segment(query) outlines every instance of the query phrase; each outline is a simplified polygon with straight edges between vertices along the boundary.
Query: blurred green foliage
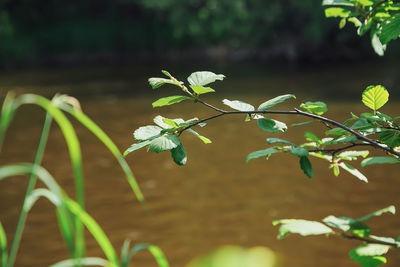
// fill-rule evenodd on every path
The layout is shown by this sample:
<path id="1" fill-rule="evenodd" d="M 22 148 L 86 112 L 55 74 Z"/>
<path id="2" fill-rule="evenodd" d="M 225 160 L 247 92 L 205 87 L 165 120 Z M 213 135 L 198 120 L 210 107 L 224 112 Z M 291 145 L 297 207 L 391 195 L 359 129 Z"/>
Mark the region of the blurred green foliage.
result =
<path id="1" fill-rule="evenodd" d="M 116 0 L 112 1 L 102 0 L 91 1 L 43 0 L 22 0 L 16 1 L 4 0 L 0 5 L 0 61 L 5 60 L 34 60 L 51 56 L 70 54 L 102 54 L 110 53 L 119 54 L 150 53 L 168 50 L 213 48 L 232 51 L 238 49 L 265 49 L 274 53 L 281 53 L 301 55 L 317 55 L 316 51 L 322 52 L 345 46 L 350 42 L 360 42 L 352 35 L 343 34 L 339 37 L 335 33 L 339 31 L 336 23 L 325 21 L 321 0 L 271 0 L 267 1 L 257 0 L 185 0 Z"/>

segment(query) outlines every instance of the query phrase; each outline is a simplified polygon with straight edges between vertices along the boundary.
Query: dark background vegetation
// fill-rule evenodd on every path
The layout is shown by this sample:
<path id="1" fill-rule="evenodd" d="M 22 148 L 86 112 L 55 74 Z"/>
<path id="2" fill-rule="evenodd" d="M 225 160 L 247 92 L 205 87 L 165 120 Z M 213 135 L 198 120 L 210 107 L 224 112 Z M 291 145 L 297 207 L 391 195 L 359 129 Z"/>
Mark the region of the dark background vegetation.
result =
<path id="1" fill-rule="evenodd" d="M 77 64 L 99 62 L 128 63 L 151 60 L 200 60 L 209 59 L 221 61 L 276 61 L 309 64 L 347 60 L 373 59 L 377 57 L 370 46 L 368 36 L 358 37 L 352 25 L 347 25 L 344 30 L 338 30 L 338 20 L 325 18 L 320 0 L 175 0 L 83 0 L 79 1 L 63 0 L 0 0 L 0 66 L 4 67 Z M 399 45 L 395 42 L 389 45 L 388 52 L 398 55 Z"/>

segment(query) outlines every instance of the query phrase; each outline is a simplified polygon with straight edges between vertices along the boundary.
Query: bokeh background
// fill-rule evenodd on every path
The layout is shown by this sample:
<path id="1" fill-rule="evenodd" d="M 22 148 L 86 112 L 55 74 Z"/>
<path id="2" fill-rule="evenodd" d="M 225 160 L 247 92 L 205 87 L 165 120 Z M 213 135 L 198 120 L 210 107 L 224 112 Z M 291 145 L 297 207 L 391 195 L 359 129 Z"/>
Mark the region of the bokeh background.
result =
<path id="1" fill-rule="evenodd" d="M 180 93 L 172 86 L 153 91 L 147 83 L 148 77 L 161 76 L 160 69 L 166 69 L 183 81 L 196 70 L 207 70 L 227 75 L 227 79 L 212 86 L 217 92 L 204 99 L 220 107 L 222 98 L 239 99 L 256 105 L 278 95 L 293 93 L 298 98 L 281 105 L 278 109 L 291 109 L 306 101 L 325 101 L 328 105 L 328 117 L 342 122 L 349 117 L 349 112 L 360 113 L 367 111 L 360 101 L 362 91 L 370 84 L 382 84 L 390 91 L 390 101 L 381 111 L 393 116 L 398 115 L 400 91 L 399 41 L 391 42 L 384 57 L 377 56 L 371 47 L 369 36 L 358 37 L 352 24 L 339 31 L 337 19 L 325 19 L 320 0 L 187 0 L 99 0 L 95 1 L 39 0 L 0 0 L 0 95 L 2 99 L 10 89 L 19 94 L 29 92 L 51 97 L 56 93 L 69 94 L 79 99 L 84 111 L 106 131 L 122 151 L 134 142 L 132 132 L 138 127 L 149 124 L 157 114 L 172 118 L 206 117 L 213 112 L 191 102 L 153 110 L 151 103 L 160 97 Z M 335 178 L 325 162 L 312 160 L 316 176 L 310 181 L 300 170 L 297 159 L 288 155 L 275 155 L 268 161 L 260 159 L 247 164 L 243 161 L 248 153 L 268 147 L 264 139 L 268 136 L 251 123 L 244 124 L 242 117 L 228 117 L 213 121 L 199 132 L 213 140 L 212 144 L 205 145 L 190 135 L 182 135 L 182 141 L 188 153 L 188 164 L 183 167 L 175 166 L 168 153 L 134 152 L 127 157 L 148 202 L 148 210 L 143 209 L 137 202 L 117 164 L 106 149 L 87 130 L 74 122 L 82 144 L 86 179 L 87 209 L 105 230 L 115 247 L 119 249 L 127 237 L 135 243 L 154 243 L 163 249 L 172 266 L 183 266 L 192 259 L 222 245 L 267 246 L 276 252 L 283 266 L 358 266 L 348 258 L 347 252 L 359 242 L 323 237 L 304 238 L 293 236 L 281 241 L 276 240 L 277 228 L 271 225 L 272 220 L 286 218 L 321 219 L 331 214 L 357 217 L 392 204 L 400 208 L 398 167 L 369 167 L 361 170 L 371 180 L 367 185 L 346 174 Z M 40 200 L 29 216 L 16 266 L 45 266 L 69 257 L 57 227 L 54 209 L 46 200 Z M 0 157 L 1 164 L 32 161 L 44 118 L 43 110 L 28 106 L 20 109 L 8 132 Z M 65 143 L 58 127 L 53 126 L 43 164 L 70 195 L 74 195 L 73 178 Z M 11 241 L 27 180 L 19 178 L 0 182 L 0 218 Z M 385 236 L 397 236 L 400 232 L 399 216 L 385 215 L 371 220 L 373 234 Z M 322 137 L 324 125 L 315 124 L 311 128 L 290 128 L 286 134 L 273 136 L 301 143 L 305 131 L 310 130 Z M 151 257 L 145 253 L 134 259 L 135 266 L 156 266 Z M 102 256 L 101 251 L 88 234 L 88 256 Z M 400 266 L 400 255 L 396 250 L 388 254 L 388 266 Z M 290 124 L 305 120 L 297 117 L 281 116 L 276 118 Z"/>

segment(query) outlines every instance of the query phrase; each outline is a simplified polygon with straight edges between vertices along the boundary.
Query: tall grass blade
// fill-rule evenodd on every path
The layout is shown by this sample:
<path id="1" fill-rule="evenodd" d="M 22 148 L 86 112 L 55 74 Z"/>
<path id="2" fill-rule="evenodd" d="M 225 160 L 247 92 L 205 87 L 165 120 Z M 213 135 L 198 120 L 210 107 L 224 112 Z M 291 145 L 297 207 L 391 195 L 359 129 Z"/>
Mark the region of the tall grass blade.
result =
<path id="1" fill-rule="evenodd" d="M 94 237 L 112 266 L 119 266 L 119 261 L 114 249 L 109 240 L 101 228 L 93 218 L 87 213 L 74 201 L 65 196 L 63 200 L 69 210 L 84 224 Z"/>
<path id="2" fill-rule="evenodd" d="M 168 261 L 166 257 L 160 248 L 157 246 L 149 244 L 139 244 L 133 247 L 129 256 L 129 262 L 133 255 L 141 251 L 146 250 L 147 250 L 152 254 L 156 261 L 159 267 L 169 267 L 169 265 Z"/>
<path id="3" fill-rule="evenodd" d="M 117 160 L 125 174 L 128 182 L 130 185 L 139 202 L 144 203 L 144 197 L 130 168 L 125 159 L 115 144 L 100 127 L 96 124 L 86 115 L 82 112 L 74 108 L 69 105 L 64 103 L 59 103 L 59 108 L 69 113 L 73 116 L 97 137 L 109 150 L 114 156 Z"/>
<path id="4" fill-rule="evenodd" d="M 109 262 L 108 261 L 101 258 L 93 257 L 86 257 L 88 258 L 83 258 L 79 260 L 79 264 L 83 265 L 84 266 L 109 266 Z M 64 260 L 49 266 L 50 267 L 75 267 L 77 263 L 77 260 L 73 259 L 67 259 L 69 260 Z"/>
<path id="5" fill-rule="evenodd" d="M 7 245 L 7 240 L 5 232 L 3 227 L 0 221 L 0 247 L 1 253 L 0 251 L 1 259 L 0 266 L 2 267 L 6 267 L 8 258 Z"/>
<path id="6" fill-rule="evenodd" d="M 15 93 L 11 92 L 9 92 L 4 99 L 1 111 L 0 120 L 0 152 L 2 146 L 6 131 L 12 119 L 16 109 L 15 100 Z"/>
<path id="7" fill-rule="evenodd" d="M 70 156 L 75 179 L 76 193 L 77 202 L 84 208 L 84 180 L 81 151 L 79 141 L 71 124 L 64 114 L 50 101 L 44 97 L 32 94 L 25 94 L 18 97 L 17 100 L 19 105 L 26 104 L 35 104 L 40 106 L 48 112 L 58 124 L 63 134 L 67 144 Z M 84 230 L 82 225 L 79 220 L 75 220 L 75 258 L 81 258 L 85 255 Z"/>

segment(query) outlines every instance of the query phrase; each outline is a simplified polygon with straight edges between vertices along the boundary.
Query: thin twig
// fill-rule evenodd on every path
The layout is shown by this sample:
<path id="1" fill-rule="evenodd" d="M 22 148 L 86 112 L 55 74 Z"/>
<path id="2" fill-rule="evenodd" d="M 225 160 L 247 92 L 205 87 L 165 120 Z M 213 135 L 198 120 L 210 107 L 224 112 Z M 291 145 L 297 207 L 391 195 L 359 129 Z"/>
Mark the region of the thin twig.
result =
<path id="1" fill-rule="evenodd" d="M 338 236 L 340 236 L 344 238 L 357 240 L 365 242 L 371 244 L 378 244 L 391 246 L 396 247 L 398 247 L 398 245 L 399 244 L 395 243 L 384 241 L 368 238 L 365 238 L 354 235 L 346 234 L 347 233 L 343 233 Z"/>

